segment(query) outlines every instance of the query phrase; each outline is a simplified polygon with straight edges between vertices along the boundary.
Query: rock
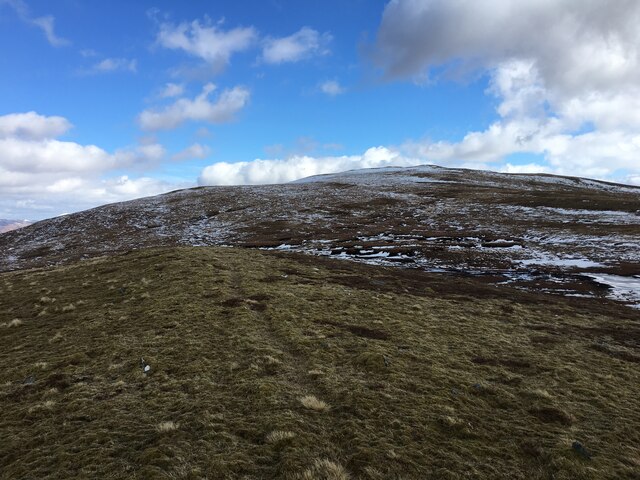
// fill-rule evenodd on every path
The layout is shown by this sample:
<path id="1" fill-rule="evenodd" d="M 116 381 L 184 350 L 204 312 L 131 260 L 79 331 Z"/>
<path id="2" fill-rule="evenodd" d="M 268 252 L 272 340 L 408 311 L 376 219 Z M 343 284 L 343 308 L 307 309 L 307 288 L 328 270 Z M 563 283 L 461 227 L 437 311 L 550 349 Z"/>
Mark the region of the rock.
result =
<path id="1" fill-rule="evenodd" d="M 588 460 L 592 459 L 591 458 L 591 455 L 586 449 L 581 442 L 575 440 L 572 444 L 572 449 L 578 454 L 582 457 Z"/>
<path id="2" fill-rule="evenodd" d="M 141 366 L 143 370 L 143 373 L 148 374 L 151 370 L 151 366 L 145 362 L 144 358 L 141 358 Z"/>

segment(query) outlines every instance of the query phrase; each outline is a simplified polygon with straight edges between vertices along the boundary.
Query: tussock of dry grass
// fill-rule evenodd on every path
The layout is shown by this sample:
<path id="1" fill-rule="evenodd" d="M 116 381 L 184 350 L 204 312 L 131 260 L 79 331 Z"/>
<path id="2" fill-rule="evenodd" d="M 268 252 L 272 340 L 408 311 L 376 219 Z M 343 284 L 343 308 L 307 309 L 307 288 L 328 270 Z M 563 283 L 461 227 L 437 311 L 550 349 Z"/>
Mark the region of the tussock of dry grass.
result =
<path id="1" fill-rule="evenodd" d="M 296 437 L 296 433 L 289 431 L 276 430 L 271 432 L 266 436 L 265 441 L 268 443 L 278 443 L 290 440 Z"/>
<path id="2" fill-rule="evenodd" d="M 0 325 L 25 318 L 20 328 L 3 328 L 0 337 L 0 475 L 9 478 L 211 478 L 400 479 L 459 478 L 589 480 L 632 478 L 638 470 L 640 371 L 636 360 L 640 338 L 640 315 L 622 307 L 600 314 L 561 299 L 512 291 L 502 297 L 478 282 L 412 273 L 410 285 L 402 272 L 347 263 L 234 249 L 185 248 L 141 251 L 60 268 L 0 274 Z M 69 316 L 56 306 L 78 305 L 82 299 L 92 306 Z M 41 287 L 56 292 L 57 303 L 41 303 Z M 589 461 L 571 449 L 576 439 L 592 454 Z M 140 356 L 152 366 L 153 375 L 142 374 Z M 104 288 L 111 277 L 114 290 Z"/>
<path id="3" fill-rule="evenodd" d="M 312 395 L 308 395 L 301 398 L 300 399 L 301 404 L 306 408 L 312 410 L 322 412 L 329 410 L 329 405 L 325 402 Z"/>
<path id="4" fill-rule="evenodd" d="M 172 421 L 166 421 L 160 423 L 156 426 L 156 430 L 161 433 L 174 431 L 178 429 L 179 425 Z"/>
<path id="5" fill-rule="evenodd" d="M 30 406 L 28 410 L 29 413 L 35 413 L 43 411 L 51 410 L 55 407 L 56 403 L 56 402 L 52 400 L 48 400 L 41 403 Z"/>
<path id="6" fill-rule="evenodd" d="M 332 461 L 325 459 L 315 460 L 313 465 L 299 476 L 300 480 L 349 480 L 350 476 L 342 466 Z"/>

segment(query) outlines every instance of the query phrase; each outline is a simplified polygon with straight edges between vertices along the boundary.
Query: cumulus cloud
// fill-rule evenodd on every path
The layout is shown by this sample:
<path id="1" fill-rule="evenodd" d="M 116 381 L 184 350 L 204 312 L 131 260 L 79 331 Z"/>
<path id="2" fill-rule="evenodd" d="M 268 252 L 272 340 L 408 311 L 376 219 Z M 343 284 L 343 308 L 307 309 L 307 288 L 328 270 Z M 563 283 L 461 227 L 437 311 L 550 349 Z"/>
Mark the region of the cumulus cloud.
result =
<path id="1" fill-rule="evenodd" d="M 332 39 L 331 35 L 328 33 L 321 34 L 317 31 L 308 27 L 304 27 L 290 36 L 278 38 L 268 37 L 264 42 L 262 56 L 263 61 L 270 64 L 280 64 L 290 62 L 296 62 L 317 55 L 327 55 L 329 52 L 328 45 Z"/>
<path id="2" fill-rule="evenodd" d="M 157 182 L 136 180 L 114 183 L 103 179 L 111 170 L 125 169 L 142 171 L 154 166 L 166 158 L 165 148 L 155 142 L 119 149 L 111 153 L 95 145 L 84 145 L 56 138 L 70 129 L 72 124 L 63 117 L 39 115 L 35 112 L 0 115 L 0 209 L 19 211 L 31 211 L 31 215 L 23 214 L 29 218 L 39 218 L 49 212 L 47 205 L 58 204 L 93 206 L 136 191 L 132 185 L 161 185 Z M 68 205 L 64 210 L 69 211 Z"/>
<path id="3" fill-rule="evenodd" d="M 342 94 L 347 90 L 341 86 L 339 82 L 334 80 L 324 81 L 320 86 L 320 90 L 324 93 L 330 96 L 336 96 Z"/>
<path id="4" fill-rule="evenodd" d="M 635 0 L 622 0 L 615 2 L 603 2 L 599 0 L 560 0 L 552 2 L 542 2 L 538 0 L 496 0 L 489 3 L 470 0 L 449 1 L 445 0 L 393 0 L 386 6 L 378 33 L 375 58 L 392 76 L 406 76 L 416 74 L 435 66 L 464 62 L 468 68 L 496 65 L 512 58 L 535 59 L 538 68 L 546 82 L 569 90 L 610 88 L 611 83 L 632 85 L 636 84 L 640 67 L 640 31 L 636 28 L 640 20 L 640 5 Z"/>
<path id="5" fill-rule="evenodd" d="M 221 162 L 205 167 L 200 174 L 198 181 L 200 185 L 230 185 L 283 183 L 314 175 L 332 173 L 355 169 L 391 166 L 409 166 L 424 163 L 420 159 L 402 156 L 398 151 L 389 149 L 385 147 L 374 147 L 367 150 L 361 155 L 316 157 L 306 156 L 295 156 L 285 159 L 257 159 L 253 161 L 232 163 Z"/>
<path id="6" fill-rule="evenodd" d="M 51 15 L 47 15 L 39 17 L 33 17 L 27 4 L 22 0 L 0 0 L 0 6 L 7 5 L 15 10 L 16 13 L 21 20 L 26 23 L 37 27 L 42 30 L 47 40 L 52 46 L 57 47 L 66 46 L 72 43 L 68 40 L 56 35 L 54 30 L 55 18 Z"/>
<path id="7" fill-rule="evenodd" d="M 72 126 L 68 120 L 62 117 L 56 116 L 42 116 L 31 110 L 30 112 L 9 114 L 0 117 L 0 139 L 4 139 L 12 137 L 22 139 L 33 140 L 51 138 L 57 137 L 67 132 Z"/>
<path id="8" fill-rule="evenodd" d="M 249 100 L 250 96 L 249 90 L 239 86 L 222 91 L 215 102 L 209 101 L 209 96 L 216 88 L 214 84 L 208 83 L 204 87 L 200 95 L 193 99 L 183 98 L 178 99 L 172 104 L 160 110 L 145 110 L 138 116 L 138 123 L 144 130 L 163 130 L 175 128 L 187 121 L 204 121 L 216 124 L 232 121 L 237 113 L 245 107 Z"/>
<path id="9" fill-rule="evenodd" d="M 459 142 L 423 141 L 405 145 L 406 150 L 428 160 L 448 164 L 493 165 L 498 168 L 513 168 L 504 165 L 504 159 L 514 153 L 533 153 L 541 156 L 540 168 L 550 172 L 622 179 L 623 171 L 640 172 L 640 31 L 636 27 L 640 20 L 640 3 L 630 0 L 609 3 L 596 0 L 561 0 L 553 2 L 500 0 L 488 3 L 471 0 L 445 1 L 393 0 L 386 6 L 372 52 L 373 59 L 389 79 L 423 79 L 440 72 L 432 81 L 445 80 L 451 76 L 472 72 L 488 73 L 491 80 L 487 93 L 498 98 L 498 120 L 484 130 L 470 132 Z M 536 169 L 537 162 L 527 167 Z"/>
<path id="10" fill-rule="evenodd" d="M 177 153 L 172 156 L 172 159 L 176 161 L 181 161 L 195 159 L 202 159 L 207 157 L 210 152 L 210 147 L 196 143 L 192 145 Z"/>
<path id="11" fill-rule="evenodd" d="M 233 54 L 246 50 L 254 44 L 258 37 L 257 31 L 252 27 L 239 27 L 228 30 L 222 29 L 220 23 L 213 25 L 207 20 L 202 24 L 198 19 L 189 23 L 183 22 L 178 24 L 168 23 L 161 23 L 155 42 L 165 48 L 183 51 L 191 55 L 202 59 L 218 69 L 224 68 L 229 62 Z"/>

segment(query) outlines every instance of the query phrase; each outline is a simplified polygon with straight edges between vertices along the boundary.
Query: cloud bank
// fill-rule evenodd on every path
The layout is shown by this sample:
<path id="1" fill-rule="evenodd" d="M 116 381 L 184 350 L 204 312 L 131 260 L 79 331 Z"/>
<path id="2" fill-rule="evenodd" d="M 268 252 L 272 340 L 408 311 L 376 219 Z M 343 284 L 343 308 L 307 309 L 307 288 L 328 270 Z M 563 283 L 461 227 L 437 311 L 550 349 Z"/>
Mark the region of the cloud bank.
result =
<path id="1" fill-rule="evenodd" d="M 231 185 L 283 183 L 314 175 L 339 172 L 348 170 L 364 168 L 374 168 L 388 166 L 409 166 L 423 163 L 420 159 L 404 157 L 399 152 L 383 147 L 374 147 L 365 151 L 362 155 L 317 157 L 296 155 L 286 159 L 276 159 L 268 160 L 258 159 L 253 161 L 232 163 L 220 162 L 204 168 L 198 180 L 199 185 Z"/>
<path id="2" fill-rule="evenodd" d="M 440 163 L 463 161 L 480 166 L 501 161 L 512 153 L 532 153 L 541 155 L 544 160 L 537 168 L 558 173 L 624 179 L 640 174 L 640 28 L 640 3 L 630 0 L 607 2 L 596 0 L 560 0 L 552 2 L 533 0 L 479 2 L 472 0 L 393 0 L 386 6 L 371 55 L 387 79 L 409 79 L 425 82 L 441 81 L 457 76 L 487 74 L 491 77 L 489 93 L 497 98 L 499 119 L 483 131 L 470 132 L 458 143 L 423 141 L 408 146 L 410 153 Z"/>
<path id="3" fill-rule="evenodd" d="M 21 217 L 35 219 L 90 207 L 105 203 L 158 193 L 175 188 L 177 184 L 147 177 L 133 178 L 126 176 L 108 177 L 111 171 L 123 169 L 143 171 L 158 164 L 166 158 L 166 151 L 160 144 L 152 143 L 120 149 L 110 153 L 95 145 L 85 145 L 58 139 L 72 128 L 71 122 L 62 117 L 41 115 L 35 112 L 0 115 L 0 217 Z M 180 186 L 188 186 L 183 181 Z"/>

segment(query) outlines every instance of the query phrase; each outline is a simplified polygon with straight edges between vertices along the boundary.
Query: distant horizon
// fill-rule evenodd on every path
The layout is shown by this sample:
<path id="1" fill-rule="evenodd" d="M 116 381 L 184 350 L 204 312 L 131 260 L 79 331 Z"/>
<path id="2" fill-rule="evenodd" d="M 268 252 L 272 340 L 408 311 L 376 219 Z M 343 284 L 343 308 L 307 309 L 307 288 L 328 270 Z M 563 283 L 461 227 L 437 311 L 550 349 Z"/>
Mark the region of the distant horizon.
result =
<path id="1" fill-rule="evenodd" d="M 541 173 L 584 177 L 629 185 L 640 185 L 640 29 L 640 3 L 562 0 L 541 3 L 537 0 L 497 0 L 492 2 L 432 0 L 328 0 L 321 2 L 298 2 L 293 0 L 194 2 L 179 4 L 166 0 L 98 3 L 34 0 L 0 0 L 0 67 L 5 73 L 0 82 L 0 218 L 48 218 L 105 204 L 203 185 L 242 185 L 282 183 L 317 174 L 390 165 L 407 166 L 429 163 L 447 167 L 515 173 Z"/>

